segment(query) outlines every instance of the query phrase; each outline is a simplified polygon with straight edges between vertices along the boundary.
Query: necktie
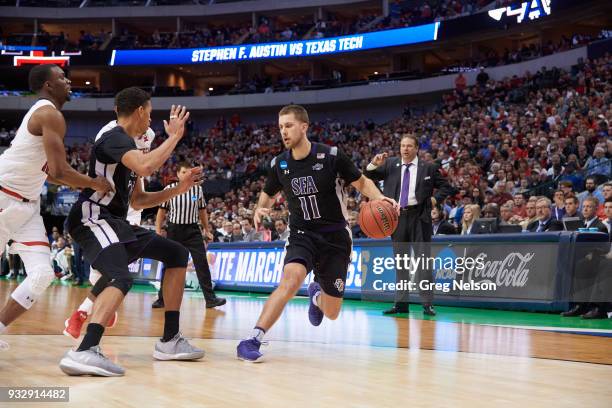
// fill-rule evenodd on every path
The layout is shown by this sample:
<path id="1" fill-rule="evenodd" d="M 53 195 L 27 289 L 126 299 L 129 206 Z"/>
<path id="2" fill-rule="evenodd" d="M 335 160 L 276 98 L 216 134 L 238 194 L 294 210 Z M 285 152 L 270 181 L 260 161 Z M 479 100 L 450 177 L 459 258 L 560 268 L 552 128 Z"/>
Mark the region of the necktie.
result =
<path id="1" fill-rule="evenodd" d="M 404 172 L 404 176 L 402 181 L 400 197 L 400 207 L 406 207 L 408 204 L 409 187 L 410 181 L 410 173 L 409 168 L 412 163 L 407 163 L 409 164 L 405 165 Z"/>
<path id="2" fill-rule="evenodd" d="M 544 224 L 540 222 L 536 232 L 543 232 L 544 230 Z"/>

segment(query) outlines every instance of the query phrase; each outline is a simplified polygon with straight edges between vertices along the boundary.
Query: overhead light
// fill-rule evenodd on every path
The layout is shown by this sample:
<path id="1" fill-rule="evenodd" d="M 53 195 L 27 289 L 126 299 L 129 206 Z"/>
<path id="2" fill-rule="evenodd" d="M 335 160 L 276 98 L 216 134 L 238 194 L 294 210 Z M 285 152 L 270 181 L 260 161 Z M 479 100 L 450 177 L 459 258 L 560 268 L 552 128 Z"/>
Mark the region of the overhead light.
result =
<path id="1" fill-rule="evenodd" d="M 209 87 L 208 89 L 209 91 L 213 91 L 215 89 L 213 87 Z"/>
<path id="2" fill-rule="evenodd" d="M 92 83 L 90 81 L 86 81 L 85 83 L 86 85 L 90 85 Z"/>

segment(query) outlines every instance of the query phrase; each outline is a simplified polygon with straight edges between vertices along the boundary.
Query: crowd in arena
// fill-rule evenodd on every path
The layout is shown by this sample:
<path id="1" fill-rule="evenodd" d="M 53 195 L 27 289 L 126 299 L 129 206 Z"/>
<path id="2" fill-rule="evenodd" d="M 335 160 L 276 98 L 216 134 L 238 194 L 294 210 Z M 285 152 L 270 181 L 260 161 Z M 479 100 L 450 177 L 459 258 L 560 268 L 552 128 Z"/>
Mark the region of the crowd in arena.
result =
<path id="1" fill-rule="evenodd" d="M 310 140 L 341 146 L 360 168 L 365 168 L 376 153 L 387 151 L 396 156 L 402 134 L 413 133 L 420 139 L 420 159 L 439 164 L 442 173 L 456 189 L 456 194 L 445 201 L 436 211 L 437 221 L 447 220 L 455 233 L 468 233 L 474 221 L 481 217 L 497 218 L 501 224 L 520 225 L 523 231 L 537 219 L 535 209 L 538 198 L 549 198 L 551 213 L 558 219 L 569 216 L 586 217 L 590 207 L 599 218 L 606 219 L 603 202 L 612 198 L 612 139 L 609 135 L 609 126 L 612 116 L 611 55 L 599 59 L 582 61 L 569 71 L 544 67 L 536 72 L 497 81 L 490 79 L 485 69 L 478 76 L 476 85 L 468 87 L 458 78 L 455 90 L 444 95 L 439 107 L 421 114 L 408 107 L 403 116 L 381 125 L 367 119 L 354 124 L 328 120 L 311 123 L 309 131 Z M 247 124 L 236 114 L 227 118 L 220 118 L 210 129 L 201 129 L 193 122 L 188 125 L 188 133 L 175 155 L 159 173 L 147 179 L 147 189 L 158 191 L 174 179 L 178 162 L 184 160 L 203 166 L 209 182 L 223 179 L 228 187 L 224 195 L 208 195 L 209 237 L 216 242 L 283 239 L 286 235 L 288 212 L 282 197 L 278 198 L 273 211 L 258 232 L 253 229 L 253 208 L 263 185 L 267 163 L 282 150 L 276 123 Z M 354 237 L 364 237 L 356 221 L 362 197 L 349 187 L 347 207 Z M 81 172 L 86 172 L 90 145 L 69 147 L 68 157 L 71 164 Z M 1 130 L 2 140 L 9 140 L 13 131 Z M 158 130 L 157 144 L 163 140 L 162 131 Z M 143 223 L 153 225 L 152 218 L 145 218 Z M 63 237 L 64 246 L 70 237 Z"/>
<path id="2" fill-rule="evenodd" d="M 246 22 L 230 24 L 185 23 L 180 31 L 157 29 L 149 35 L 144 35 L 122 28 L 114 39 L 111 48 L 186 48 L 210 46 L 220 46 L 244 43 L 277 42 L 322 38 L 420 25 L 474 13 L 491 2 L 490 0 L 429 0 L 425 1 L 403 0 L 390 0 L 389 5 L 389 15 L 385 17 L 382 13 L 364 12 L 350 18 L 328 12 L 325 17 L 314 22 L 283 22 L 269 16 L 259 16 L 256 26 Z M 36 37 L 37 45 L 46 46 L 55 51 L 100 50 L 113 34 L 101 28 L 97 31 L 82 30 L 77 38 L 70 38 L 69 34 L 62 32 L 50 33 L 42 28 Z M 23 41 L 33 41 L 30 36 Z M 19 39 L 13 38 L 13 42 Z"/>

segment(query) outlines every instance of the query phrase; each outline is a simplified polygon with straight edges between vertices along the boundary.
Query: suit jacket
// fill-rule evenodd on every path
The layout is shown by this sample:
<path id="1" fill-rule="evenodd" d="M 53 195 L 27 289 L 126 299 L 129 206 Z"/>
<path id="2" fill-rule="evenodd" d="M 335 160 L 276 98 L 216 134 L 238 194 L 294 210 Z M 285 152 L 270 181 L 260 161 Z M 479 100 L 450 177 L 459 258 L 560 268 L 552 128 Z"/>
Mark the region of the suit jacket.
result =
<path id="1" fill-rule="evenodd" d="M 437 165 L 425 162 L 419 159 L 417 167 L 415 194 L 419 209 L 419 215 L 422 221 L 431 223 L 431 197 L 435 197 L 437 202 L 440 202 L 450 195 L 455 194 L 456 191 L 442 176 Z M 394 199 L 399 202 L 399 198 L 401 189 L 401 176 L 402 166 L 400 157 L 392 157 L 385 160 L 384 164 L 371 171 L 366 170 L 364 173 L 367 177 L 377 181 L 384 181 L 383 195 Z M 433 192 L 434 188 L 438 190 L 434 196 Z"/>
<path id="2" fill-rule="evenodd" d="M 433 235 L 453 235 L 457 234 L 457 231 L 453 225 L 446 221 L 442 221 L 438 227 L 437 232 Z"/>
<path id="3" fill-rule="evenodd" d="M 555 219 L 551 215 L 551 217 L 544 225 L 544 230 L 541 232 L 556 231 L 564 231 L 564 224 L 560 221 Z M 528 225 L 527 230 L 531 232 L 536 232 L 538 228 L 539 224 L 539 220 L 537 220 Z"/>
<path id="4" fill-rule="evenodd" d="M 597 228 L 599 232 L 602 232 L 608 234 L 608 230 L 606 226 L 602 221 L 597 218 L 591 223 L 591 224 L 589 228 Z M 587 224 L 585 220 L 585 226 L 584 224 L 585 229 L 587 227 L 586 224 Z"/>

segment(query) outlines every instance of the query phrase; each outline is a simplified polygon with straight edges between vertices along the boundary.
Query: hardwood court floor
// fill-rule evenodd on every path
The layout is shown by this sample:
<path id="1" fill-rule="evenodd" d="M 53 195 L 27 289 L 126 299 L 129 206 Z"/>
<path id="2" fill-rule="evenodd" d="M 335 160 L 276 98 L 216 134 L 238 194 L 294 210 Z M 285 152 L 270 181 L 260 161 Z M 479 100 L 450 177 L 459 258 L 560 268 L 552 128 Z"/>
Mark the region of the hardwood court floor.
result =
<path id="1" fill-rule="evenodd" d="M 546 406 L 553 401 L 556 406 L 612 407 L 612 391 L 609 386 L 612 370 L 612 338 L 442 321 L 443 308 L 435 320 L 426 320 L 382 317 L 379 308 L 367 303 L 348 302 L 337 322 L 326 321 L 316 329 L 307 322 L 307 301 L 301 298 L 291 302 L 278 324 L 267 336 L 271 346 L 263 349 L 268 359 L 264 364 L 251 365 L 235 359 L 236 342 L 250 332 L 266 296 L 232 296 L 221 310 L 204 310 L 203 298 L 189 297 L 184 301 L 181 316 L 182 331 L 208 353 L 201 362 L 156 362 L 151 357 L 154 343 L 163 326 L 163 311 L 149 308 L 155 297 L 148 293 L 130 293 L 121 309 L 118 325 L 107 332 L 102 344 L 104 352 L 126 368 L 126 376 L 119 378 L 66 377 L 58 368 L 59 359 L 74 342 L 61 335 L 64 320 L 87 292 L 84 288 L 51 286 L 38 304 L 13 325 L 2 339 L 12 344 L 9 351 L 0 353 L 0 386 L 70 386 L 70 405 L 103 407 L 184 406 L 253 406 L 382 407 L 399 406 L 422 407 L 463 406 Z M 4 302 L 15 284 L 0 280 L 0 301 Z M 37 407 L 62 405 L 35 403 Z"/>

